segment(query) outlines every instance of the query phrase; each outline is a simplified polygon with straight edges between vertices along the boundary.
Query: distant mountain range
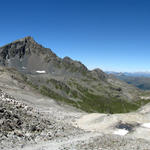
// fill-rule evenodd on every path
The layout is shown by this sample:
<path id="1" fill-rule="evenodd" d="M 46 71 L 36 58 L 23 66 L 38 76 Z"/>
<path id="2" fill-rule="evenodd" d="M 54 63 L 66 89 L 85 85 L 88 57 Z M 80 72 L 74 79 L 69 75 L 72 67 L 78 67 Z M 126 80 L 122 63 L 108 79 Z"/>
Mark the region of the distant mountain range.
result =
<path id="1" fill-rule="evenodd" d="M 150 90 L 150 72 L 136 72 L 132 73 L 128 72 L 105 72 L 110 75 L 110 74 L 115 76 L 117 78 L 123 81 L 124 81 L 129 84 L 133 85 L 138 88 L 144 90 Z"/>
<path id="2" fill-rule="evenodd" d="M 79 61 L 75 61 L 68 57 L 60 58 L 50 49 L 46 48 L 39 44 L 31 37 L 27 37 L 18 40 L 1 47 L 0 48 L 0 66 L 5 69 L 0 69 L 9 72 L 11 78 L 19 81 L 29 85 L 42 94 L 50 97 L 54 99 L 59 103 L 66 103 L 88 112 L 101 112 L 116 113 L 127 112 L 135 110 L 141 106 L 140 100 L 140 96 L 142 93 L 142 91 L 133 86 L 126 83 L 116 78 L 112 75 L 106 74 L 100 69 L 88 70 L 86 66 Z"/>
<path id="3" fill-rule="evenodd" d="M 120 72 L 110 71 L 106 71 L 107 74 L 113 74 L 118 76 L 121 75 L 131 76 L 136 77 L 150 77 L 150 72 Z"/>

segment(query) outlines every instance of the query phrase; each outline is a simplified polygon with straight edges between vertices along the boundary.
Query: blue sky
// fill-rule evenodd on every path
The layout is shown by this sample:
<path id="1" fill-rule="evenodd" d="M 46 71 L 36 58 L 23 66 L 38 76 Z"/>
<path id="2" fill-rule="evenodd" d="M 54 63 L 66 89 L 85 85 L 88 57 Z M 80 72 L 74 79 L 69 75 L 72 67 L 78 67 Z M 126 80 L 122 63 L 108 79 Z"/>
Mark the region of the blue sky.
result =
<path id="1" fill-rule="evenodd" d="M 98 67 L 104 70 L 119 71 L 150 71 L 150 1 L 148 0 L 1 0 L 0 5 L 0 46 L 1 46 L 14 40 L 30 35 L 38 42 L 43 45 L 52 49 L 60 57 L 68 56 L 76 60 L 79 60 L 83 63 L 90 69 L 96 68 Z"/>

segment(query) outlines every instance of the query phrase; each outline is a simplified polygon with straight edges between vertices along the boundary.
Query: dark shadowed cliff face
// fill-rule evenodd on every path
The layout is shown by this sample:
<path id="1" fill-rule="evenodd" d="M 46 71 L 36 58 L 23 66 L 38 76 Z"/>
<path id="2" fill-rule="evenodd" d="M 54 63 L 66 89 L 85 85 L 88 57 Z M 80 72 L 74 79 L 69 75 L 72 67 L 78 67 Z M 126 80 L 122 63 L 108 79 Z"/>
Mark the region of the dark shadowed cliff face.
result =
<path id="1" fill-rule="evenodd" d="M 45 95 L 62 102 L 66 102 L 83 110 L 93 112 L 127 112 L 136 108 L 137 108 L 137 105 L 131 105 L 125 102 L 129 102 L 138 100 L 140 91 L 134 87 L 125 83 L 106 74 L 100 69 L 96 69 L 91 71 L 87 69 L 88 68 L 79 61 L 75 61 L 68 57 L 60 58 L 48 48 L 45 48 L 34 41 L 32 37 L 25 37 L 25 38 L 15 41 L 0 48 L 0 65 L 6 67 L 10 68 L 14 68 L 18 71 L 23 74 L 24 82 L 28 84 L 37 90 L 44 95 Z M 16 72 L 15 71 L 12 78 L 17 79 L 16 75 L 15 77 Z M 126 107 L 130 105 L 131 109 Z"/>
<path id="2" fill-rule="evenodd" d="M 41 71 L 41 73 L 52 73 L 57 75 L 58 74 L 62 74 L 70 72 L 77 72 L 82 74 L 83 73 L 88 72 L 88 70 L 81 62 L 75 61 L 68 57 L 66 57 L 63 59 L 60 58 L 55 55 L 50 49 L 46 48 L 45 48 L 34 41 L 32 37 L 25 37 L 25 38 L 15 41 L 11 43 L 0 48 L 0 63 L 1 65 L 15 68 L 22 72 L 28 73 L 32 73 L 33 74 L 39 72 L 37 71 Z"/>
<path id="3" fill-rule="evenodd" d="M 48 66 L 48 62 L 50 62 L 56 60 L 59 62 L 59 58 L 49 49 L 45 48 L 38 44 L 30 37 L 26 37 L 22 39 L 21 39 L 9 44 L 4 46 L 0 48 L 0 64 L 5 66 L 17 68 L 20 71 L 29 72 L 33 73 L 37 71 L 38 70 L 44 70 L 48 71 L 50 67 L 50 63 Z M 51 59 L 48 59 L 49 58 Z"/>

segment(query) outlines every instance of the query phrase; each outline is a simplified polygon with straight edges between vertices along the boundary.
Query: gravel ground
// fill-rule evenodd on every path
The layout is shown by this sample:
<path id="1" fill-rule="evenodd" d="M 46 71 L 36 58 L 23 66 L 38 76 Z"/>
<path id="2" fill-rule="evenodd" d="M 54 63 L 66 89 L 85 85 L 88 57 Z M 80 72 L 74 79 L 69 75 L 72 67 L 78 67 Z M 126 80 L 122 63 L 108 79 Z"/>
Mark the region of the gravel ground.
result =
<path id="1" fill-rule="evenodd" d="M 61 150 L 71 150 L 69 149 L 76 150 L 150 150 L 150 146 L 149 148 L 150 143 L 147 141 L 140 139 L 132 139 L 118 136 L 110 135 L 104 135 L 102 136 L 92 137 L 87 140 L 82 141 L 82 140 L 77 142 L 66 145 L 61 148 Z"/>
<path id="2" fill-rule="evenodd" d="M 69 135 L 73 135 L 77 133 L 83 133 L 83 130 L 78 129 L 66 123 L 60 123 L 60 120 L 55 121 L 55 119 L 49 119 L 48 116 L 43 113 L 40 113 L 27 105 L 19 101 L 8 95 L 2 91 L 0 91 L 0 140 L 1 146 L 0 144 L 0 149 L 7 149 L 7 150 L 14 147 L 18 147 L 23 148 L 25 145 L 30 144 L 34 144 L 38 143 L 42 141 L 49 141 L 58 139 L 66 137 Z"/>

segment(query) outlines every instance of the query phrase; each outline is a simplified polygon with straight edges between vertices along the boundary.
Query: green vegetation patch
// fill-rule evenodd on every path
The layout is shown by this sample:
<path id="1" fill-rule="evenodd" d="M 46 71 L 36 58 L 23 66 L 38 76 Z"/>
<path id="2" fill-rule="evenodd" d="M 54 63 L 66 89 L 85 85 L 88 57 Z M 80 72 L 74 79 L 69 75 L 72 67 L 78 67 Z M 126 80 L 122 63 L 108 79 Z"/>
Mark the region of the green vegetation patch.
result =
<path id="1" fill-rule="evenodd" d="M 60 81 L 54 79 L 51 79 L 47 80 L 48 85 L 50 83 L 54 85 L 56 89 L 62 90 L 66 92 L 68 94 L 70 92 L 70 88 L 64 83 Z"/>
<path id="2" fill-rule="evenodd" d="M 55 92 L 51 89 L 45 86 L 41 86 L 39 87 L 30 82 L 27 82 L 28 84 L 39 91 L 40 91 L 40 93 L 44 95 L 54 99 L 58 101 L 59 102 L 63 102 L 70 105 L 80 109 L 84 111 L 89 112 L 110 113 L 110 114 L 117 113 L 125 113 L 137 110 L 137 109 L 146 104 L 150 102 L 150 100 L 141 100 L 133 102 L 132 103 L 115 97 L 109 97 L 109 98 L 91 93 L 89 89 L 82 86 L 76 83 L 74 83 L 74 85 L 78 91 L 73 91 L 69 89 L 69 92 L 71 97 L 70 99 L 63 96 Z M 64 87 L 59 85 L 56 80 L 52 80 L 49 82 L 54 82 L 57 86 L 57 83 L 60 87 L 58 88 L 63 90 Z M 80 101 L 75 101 L 71 100 L 71 98 L 80 99 Z M 81 95 L 78 94 L 81 93 Z"/>
<path id="3" fill-rule="evenodd" d="M 137 110 L 137 109 L 146 104 L 150 102 L 150 100 L 140 100 L 133 103 L 113 97 L 107 98 L 102 96 L 96 95 L 90 94 L 92 93 L 87 93 L 85 97 L 83 97 L 82 101 L 78 103 L 80 103 L 80 108 L 85 111 L 87 112 L 91 112 L 108 113 L 112 114 L 115 113 L 125 113 Z"/>
<path id="4" fill-rule="evenodd" d="M 128 102 L 124 100 L 118 99 L 113 97 L 109 98 L 103 97 L 104 96 L 94 95 L 92 94 L 87 92 L 85 96 L 83 97 L 82 97 L 81 101 L 78 101 L 76 102 L 62 96 L 56 93 L 50 89 L 44 86 L 40 87 L 40 93 L 44 95 L 52 98 L 56 100 L 64 102 L 68 104 L 76 107 L 87 112 L 91 112 L 108 113 L 112 114 L 115 113 L 125 113 L 137 110 L 137 109 L 146 104 L 150 102 L 150 100 L 140 100 L 133 103 Z M 76 92 L 75 97 L 77 97 L 77 93 Z"/>
<path id="5" fill-rule="evenodd" d="M 53 91 L 49 88 L 45 86 L 41 86 L 39 90 L 41 94 L 49 97 L 61 102 L 64 102 L 75 107 L 78 107 L 76 102 L 75 102 L 60 95 Z"/>

